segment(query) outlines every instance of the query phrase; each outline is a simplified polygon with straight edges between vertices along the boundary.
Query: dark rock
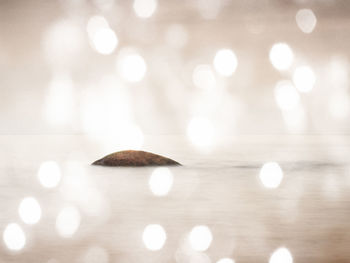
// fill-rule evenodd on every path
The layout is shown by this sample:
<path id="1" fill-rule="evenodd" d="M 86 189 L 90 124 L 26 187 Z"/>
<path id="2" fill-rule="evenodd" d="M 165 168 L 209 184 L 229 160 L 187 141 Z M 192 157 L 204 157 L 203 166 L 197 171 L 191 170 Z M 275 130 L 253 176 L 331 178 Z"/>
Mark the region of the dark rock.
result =
<path id="1" fill-rule="evenodd" d="M 92 165 L 113 166 L 128 166 L 132 167 L 141 166 L 164 166 L 177 165 L 181 165 L 181 164 L 171 159 L 155 154 L 149 152 L 141 151 L 129 150 L 125 150 L 127 151 L 122 151 L 113 153 L 106 156 L 92 163 Z"/>

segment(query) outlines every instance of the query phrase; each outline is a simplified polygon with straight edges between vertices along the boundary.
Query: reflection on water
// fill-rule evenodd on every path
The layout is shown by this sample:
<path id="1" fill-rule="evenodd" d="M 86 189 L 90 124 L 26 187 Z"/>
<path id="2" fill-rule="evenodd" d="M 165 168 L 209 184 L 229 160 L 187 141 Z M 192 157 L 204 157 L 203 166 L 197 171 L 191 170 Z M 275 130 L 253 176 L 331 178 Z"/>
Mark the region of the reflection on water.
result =
<path id="1" fill-rule="evenodd" d="M 26 242 L 26 238 L 25 234 L 22 229 L 18 224 L 14 223 L 9 223 L 6 227 L 3 233 L 3 239 L 5 244 L 9 250 L 13 250 L 17 251 L 22 249 L 25 246 Z"/>
<path id="2" fill-rule="evenodd" d="M 273 252 L 273 253 L 270 258 L 269 263 L 293 263 L 293 259 L 291 254 L 289 250 L 286 248 L 280 248 Z"/>
<path id="3" fill-rule="evenodd" d="M 78 229 L 81 221 L 81 217 L 80 213 L 76 207 L 72 206 L 67 206 L 62 209 L 59 213 L 56 220 L 56 228 L 59 235 L 66 238 L 73 236 L 74 234 Z"/>
<path id="4" fill-rule="evenodd" d="M 23 222 L 27 224 L 34 224 L 38 223 L 41 217 L 41 209 L 40 205 L 36 199 L 32 197 L 25 197 L 21 202 L 18 209 L 18 212 Z"/>
<path id="5" fill-rule="evenodd" d="M 212 234 L 210 230 L 207 226 L 195 226 L 191 231 L 189 235 L 189 238 L 190 244 L 193 249 L 197 251 L 203 251 L 207 250 L 210 246 L 213 239 Z"/>
<path id="6" fill-rule="evenodd" d="M 164 150 L 162 137 L 153 138 L 145 137 L 145 145 L 154 145 L 152 150 L 172 157 L 185 165 L 180 167 L 118 168 L 90 166 L 91 161 L 101 154 L 98 145 L 88 137 L 78 136 L 24 136 L 0 136 L 1 144 L 12 143 L 16 145 L 14 155 L 3 155 L 4 161 L 0 168 L 3 175 L 1 185 L 1 212 L 0 225 L 3 239 L 0 256 L 2 262 L 145 262 L 173 262 L 180 263 L 199 262 L 218 263 L 251 262 L 287 263 L 298 262 L 331 262 L 335 253 L 346 261 L 349 255 L 350 231 L 348 201 L 350 197 L 348 192 L 350 165 L 344 154 L 349 152 L 350 146 L 345 137 L 333 137 L 325 142 L 324 137 L 239 136 L 236 140 L 228 140 L 219 148 L 206 153 L 200 153 L 185 137 L 168 139 L 169 151 Z M 41 144 L 34 153 L 27 150 L 30 143 Z M 12 156 L 20 156 L 25 162 L 15 163 Z M 266 163 L 267 158 L 275 161 Z"/>
<path id="7" fill-rule="evenodd" d="M 161 225 L 153 224 L 147 226 L 144 230 L 142 238 L 143 238 L 144 245 L 145 245 L 147 249 L 152 250 L 159 250 L 164 246 L 166 239 L 166 233 L 164 229 Z"/>

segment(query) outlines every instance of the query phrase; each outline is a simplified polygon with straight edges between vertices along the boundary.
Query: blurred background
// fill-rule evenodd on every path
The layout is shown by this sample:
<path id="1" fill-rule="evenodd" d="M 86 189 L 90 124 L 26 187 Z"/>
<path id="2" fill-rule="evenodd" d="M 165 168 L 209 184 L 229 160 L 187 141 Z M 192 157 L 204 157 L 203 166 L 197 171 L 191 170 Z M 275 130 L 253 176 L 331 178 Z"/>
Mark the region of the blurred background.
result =
<path id="1" fill-rule="evenodd" d="M 0 116 L 0 133 L 5 134 L 78 134 L 124 136 L 135 142 L 147 134 L 183 134 L 200 144 L 224 135 L 240 134 L 329 133 L 348 133 L 350 129 L 349 75 L 350 3 L 345 0 L 253 0 L 245 1 L 223 0 L 192 0 L 188 1 L 144 0 L 127 1 L 115 0 L 74 0 L 46 1 L 36 0 L 20 1 L 0 0 L 0 85 L 1 93 Z"/>
<path id="2" fill-rule="evenodd" d="M 267 262 L 272 263 L 349 262 L 350 226 L 350 161 L 350 121 L 349 72 L 350 44 L 350 0 L 118 0 L 0 0 L 0 234 L 0 263 L 9 262 L 57 263 L 64 262 L 93 263 L 171 262 L 182 263 L 234 263 Z M 145 149 L 171 158 L 182 163 L 181 167 L 110 168 L 90 166 L 92 162 L 111 152 L 126 149 Z"/>

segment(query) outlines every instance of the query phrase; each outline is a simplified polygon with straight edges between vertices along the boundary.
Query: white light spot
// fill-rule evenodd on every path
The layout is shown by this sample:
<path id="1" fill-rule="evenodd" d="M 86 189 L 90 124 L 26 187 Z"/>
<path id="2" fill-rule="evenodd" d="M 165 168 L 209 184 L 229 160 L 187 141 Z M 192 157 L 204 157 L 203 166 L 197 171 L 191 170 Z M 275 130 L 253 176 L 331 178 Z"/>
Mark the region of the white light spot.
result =
<path id="1" fill-rule="evenodd" d="M 317 23 L 317 19 L 313 11 L 309 9 L 300 9 L 297 13 L 295 18 L 296 20 L 296 22 L 300 30 L 305 33 L 311 33 L 314 29 Z"/>
<path id="2" fill-rule="evenodd" d="M 115 49 L 118 43 L 118 40 L 116 35 L 112 29 L 108 28 L 105 28 L 98 30 L 94 35 L 92 39 L 95 48 L 99 53 L 107 55 L 107 54 L 111 54 Z"/>
<path id="3" fill-rule="evenodd" d="M 273 252 L 273 253 L 270 258 L 269 263 L 293 263 L 293 259 L 291 254 L 287 248 L 280 248 Z"/>
<path id="4" fill-rule="evenodd" d="M 157 224 L 152 224 L 147 226 L 144 230 L 143 235 L 143 242 L 147 249 L 154 251 L 156 250 L 160 250 L 164 245 L 167 237 L 166 238 L 166 233 L 162 226 Z"/>
<path id="5" fill-rule="evenodd" d="M 267 162 L 261 168 L 259 176 L 262 183 L 265 187 L 270 188 L 277 188 L 280 184 L 283 178 L 283 172 L 281 168 L 278 163 L 274 162 Z"/>
<path id="6" fill-rule="evenodd" d="M 118 44 L 118 39 L 114 31 L 110 28 L 108 23 L 104 17 L 98 16 L 93 16 L 88 21 L 86 29 L 88 33 L 91 45 L 98 53 L 106 55 L 113 53 Z"/>
<path id="7" fill-rule="evenodd" d="M 181 25 L 177 24 L 171 24 L 165 34 L 165 40 L 167 44 L 175 48 L 180 48 L 184 47 L 187 43 L 188 39 L 188 33 L 185 27 Z"/>
<path id="8" fill-rule="evenodd" d="M 202 89 L 209 90 L 214 89 L 216 85 L 216 81 L 214 73 L 209 65 L 199 65 L 194 69 L 192 77 L 193 81 L 193 82 L 197 87 Z"/>
<path id="9" fill-rule="evenodd" d="M 188 125 L 187 130 L 187 135 L 191 142 L 195 145 L 199 147 L 208 147 L 212 145 L 213 144 L 214 136 L 214 129 L 212 124 L 208 119 L 199 117 L 196 117 L 192 119 Z"/>
<path id="10" fill-rule="evenodd" d="M 63 74 L 55 74 L 52 80 L 51 80 L 46 98 L 44 112 L 46 119 L 50 124 L 55 125 L 64 125 L 72 123 L 72 113 L 74 109 L 74 91 L 73 82 L 69 75 Z"/>
<path id="11" fill-rule="evenodd" d="M 106 249 L 103 248 L 98 246 L 93 246 L 88 249 L 83 258 L 83 262 L 86 263 L 108 263 L 109 261 L 109 256 L 106 250 Z"/>
<path id="12" fill-rule="evenodd" d="M 294 55 L 292 49 L 285 43 L 277 43 L 272 46 L 272 47 L 269 54 L 270 61 L 274 67 L 278 70 L 282 71 L 283 70 L 287 70 L 292 64 L 294 59 Z"/>
<path id="13" fill-rule="evenodd" d="M 217 263 L 234 263 L 236 262 L 232 259 L 228 258 L 223 258 L 219 260 L 218 259 Z"/>
<path id="14" fill-rule="evenodd" d="M 218 51 L 217 50 L 213 63 L 215 70 L 220 74 L 227 77 L 232 75 L 235 71 L 238 63 L 237 58 L 235 54 L 232 50 L 228 49 L 222 49 Z"/>
<path id="15" fill-rule="evenodd" d="M 282 80 L 284 81 L 280 81 L 276 84 L 275 91 L 275 97 L 277 104 L 281 110 L 292 110 L 298 107 L 300 101 L 300 97 L 297 91 L 291 82 L 286 80 Z"/>
<path id="16" fill-rule="evenodd" d="M 56 228 L 58 232 L 58 233 L 61 237 L 68 238 L 74 235 L 75 232 L 77 231 L 80 224 L 81 218 L 79 211 L 74 207 L 73 206 L 69 206 L 64 208 L 63 208 L 58 215 L 56 219 Z"/>
<path id="17" fill-rule="evenodd" d="M 146 73 L 147 69 L 147 66 L 143 58 L 138 54 L 134 52 L 120 52 L 122 53 L 118 56 L 117 63 L 117 69 L 120 75 L 127 81 L 132 82 L 136 82 L 141 81 L 144 77 Z"/>
<path id="18" fill-rule="evenodd" d="M 38 223 L 41 217 L 41 209 L 40 205 L 36 199 L 32 197 L 25 197 L 21 202 L 19 206 L 18 211 L 19 214 L 24 223 L 29 224 L 34 224 Z"/>
<path id="19" fill-rule="evenodd" d="M 189 236 L 189 240 L 192 248 L 193 249 L 197 251 L 203 251 L 207 250 L 210 246 L 213 239 L 212 234 L 210 230 L 207 226 L 195 226 L 191 231 Z"/>
<path id="20" fill-rule="evenodd" d="M 3 239 L 6 246 L 9 250 L 19 251 L 20 250 L 25 246 L 26 242 L 26 238 L 25 234 L 22 229 L 18 224 L 14 223 L 9 223 L 6 227 L 3 233 Z"/>
<path id="21" fill-rule="evenodd" d="M 53 161 L 44 161 L 40 166 L 38 173 L 38 178 L 42 186 L 46 187 L 47 188 L 52 188 L 56 187 L 59 183 L 61 179 L 61 174 L 60 169 L 57 163 Z"/>
<path id="22" fill-rule="evenodd" d="M 60 20 L 55 23 L 50 27 L 48 31 L 44 33 L 43 38 L 42 44 L 48 60 L 54 64 L 62 66 L 67 66 L 74 62 L 78 58 L 77 56 L 81 51 L 84 44 L 84 37 L 83 32 L 78 24 L 69 20 Z"/>
<path id="23" fill-rule="evenodd" d="M 89 19 L 89 20 L 86 27 L 87 32 L 90 38 L 92 38 L 95 33 L 99 30 L 105 28 L 109 28 L 109 25 L 107 21 L 104 17 L 100 16 L 94 16 Z"/>
<path id="24" fill-rule="evenodd" d="M 350 99 L 348 96 L 347 92 L 339 91 L 331 95 L 329 103 L 329 109 L 332 116 L 333 117 L 337 119 L 347 119 L 349 115 L 350 111 Z"/>
<path id="25" fill-rule="evenodd" d="M 134 0 L 133 7 L 136 14 L 138 16 L 142 18 L 148 18 L 152 16 L 156 10 L 157 8 L 157 1 L 155 0 Z"/>
<path id="26" fill-rule="evenodd" d="M 173 176 L 170 170 L 167 168 L 160 167 L 155 169 L 154 170 L 149 180 L 149 186 L 153 194 L 159 196 L 163 196 L 167 195 L 171 188 L 173 183 Z"/>
<path id="27" fill-rule="evenodd" d="M 299 66 L 301 67 L 297 67 L 293 75 L 293 81 L 297 89 L 301 92 L 309 92 L 312 90 L 315 83 L 316 79 L 315 75 L 311 67 L 307 66 Z"/>

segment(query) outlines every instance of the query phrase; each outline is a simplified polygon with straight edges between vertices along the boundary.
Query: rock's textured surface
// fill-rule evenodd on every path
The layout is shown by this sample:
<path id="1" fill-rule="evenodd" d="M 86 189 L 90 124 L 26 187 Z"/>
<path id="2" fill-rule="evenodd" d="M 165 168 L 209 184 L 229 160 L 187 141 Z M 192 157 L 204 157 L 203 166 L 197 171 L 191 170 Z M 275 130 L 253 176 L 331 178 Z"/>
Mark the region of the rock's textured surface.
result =
<path id="1" fill-rule="evenodd" d="M 171 159 L 155 154 L 149 152 L 141 151 L 129 150 L 125 150 L 127 151 L 122 151 L 113 153 L 106 156 L 92 163 L 92 165 L 113 166 L 127 166 L 131 167 L 144 166 L 158 166 L 177 165 L 181 165 L 181 164 Z"/>

